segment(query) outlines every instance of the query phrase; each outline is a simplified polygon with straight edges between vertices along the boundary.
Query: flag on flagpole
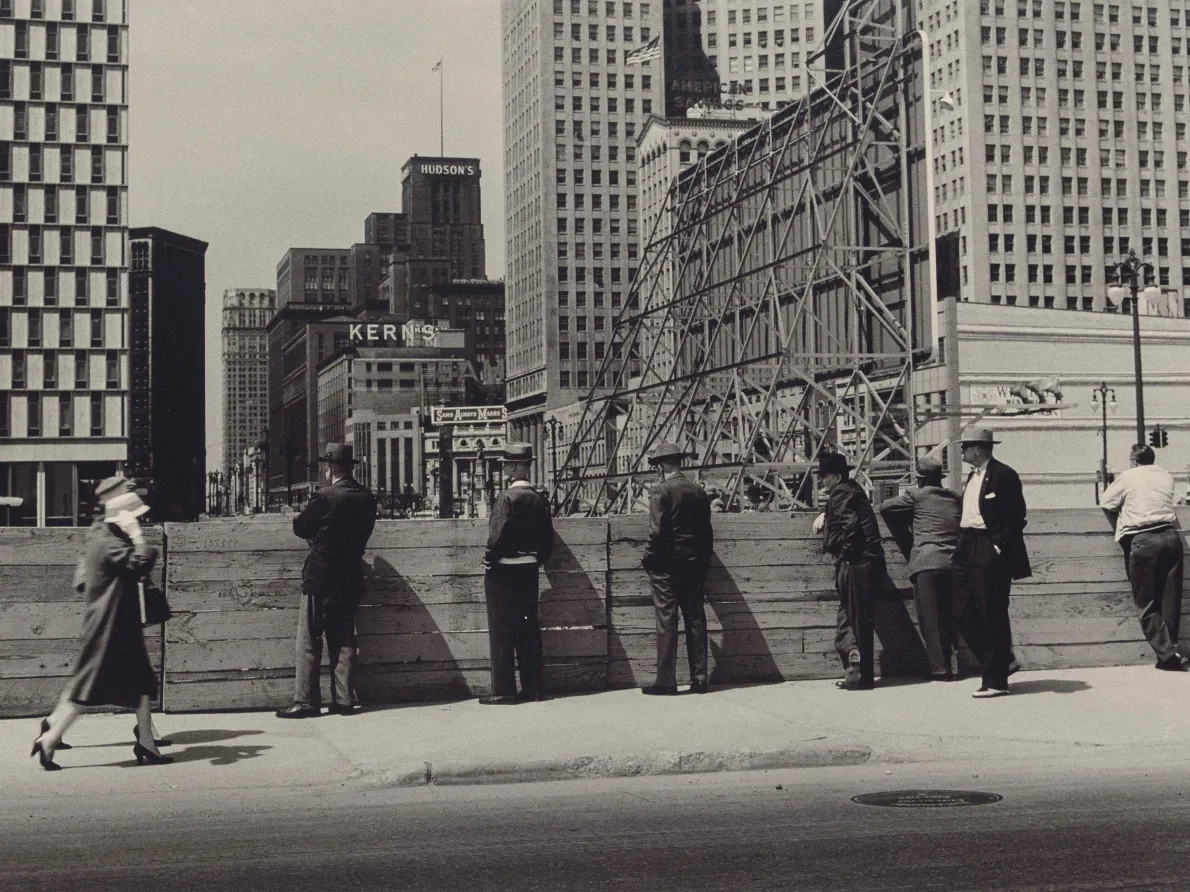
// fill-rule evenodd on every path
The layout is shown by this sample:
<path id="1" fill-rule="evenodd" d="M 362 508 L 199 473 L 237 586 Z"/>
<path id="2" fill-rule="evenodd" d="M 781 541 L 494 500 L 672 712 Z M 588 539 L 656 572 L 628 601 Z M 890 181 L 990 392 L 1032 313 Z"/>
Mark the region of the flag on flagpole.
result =
<path id="1" fill-rule="evenodd" d="M 432 72 L 437 72 L 441 69 L 442 65 L 442 61 L 441 59 L 432 67 Z"/>
<path id="2" fill-rule="evenodd" d="M 639 64 L 659 58 L 661 54 L 660 39 L 660 34 L 642 46 L 628 53 L 625 57 L 625 64 Z"/>

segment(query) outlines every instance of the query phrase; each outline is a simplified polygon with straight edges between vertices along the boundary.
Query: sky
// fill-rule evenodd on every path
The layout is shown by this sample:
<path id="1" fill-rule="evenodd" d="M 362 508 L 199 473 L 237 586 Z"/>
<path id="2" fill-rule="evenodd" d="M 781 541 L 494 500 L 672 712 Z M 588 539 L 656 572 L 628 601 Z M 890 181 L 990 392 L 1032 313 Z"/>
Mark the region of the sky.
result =
<path id="1" fill-rule="evenodd" d="M 504 275 L 500 7 L 497 0 L 132 0 L 130 14 L 129 202 L 132 226 L 158 226 L 206 241 L 207 466 L 216 470 L 222 463 L 221 299 L 227 287 L 275 287 L 277 264 L 288 247 L 346 247 L 363 240 L 363 221 L 370 211 L 400 211 L 400 167 L 412 154 L 435 155 L 439 152 L 439 76 L 431 68 L 443 58 L 446 155 L 481 158 L 488 276 Z"/>

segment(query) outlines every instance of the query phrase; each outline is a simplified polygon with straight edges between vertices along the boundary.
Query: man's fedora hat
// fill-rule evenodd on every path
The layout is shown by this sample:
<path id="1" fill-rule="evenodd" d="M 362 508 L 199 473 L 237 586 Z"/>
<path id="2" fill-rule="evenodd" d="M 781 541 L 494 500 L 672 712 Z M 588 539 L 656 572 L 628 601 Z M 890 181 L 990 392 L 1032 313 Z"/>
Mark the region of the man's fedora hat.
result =
<path id="1" fill-rule="evenodd" d="M 356 463 L 353 453 L 353 445 L 340 443 L 327 443 L 323 454 L 318 456 L 318 461 L 331 463 L 341 465 L 352 465 Z"/>
<path id="2" fill-rule="evenodd" d="M 692 457 L 691 453 L 683 449 L 679 444 L 671 442 L 665 442 L 655 446 L 648 460 L 650 464 L 655 464 L 667 458 L 683 458 Z"/>
<path id="3" fill-rule="evenodd" d="M 818 459 L 818 471 L 820 475 L 832 474 L 836 474 L 845 476 L 852 468 L 849 464 L 845 455 L 838 453 L 820 453 Z"/>
<path id="4" fill-rule="evenodd" d="M 993 433 L 991 429 L 980 427 L 972 426 L 964 429 L 961 434 L 959 439 L 960 445 L 975 444 L 999 444 L 1001 441 L 993 439 Z"/>
<path id="5" fill-rule="evenodd" d="M 505 444 L 504 454 L 500 459 L 501 462 L 534 462 L 534 453 L 532 444 L 528 443 L 515 442 Z"/>
<path id="6" fill-rule="evenodd" d="M 941 477 L 943 470 L 942 463 L 936 458 L 928 455 L 918 460 L 917 466 L 917 478 L 928 478 Z"/>

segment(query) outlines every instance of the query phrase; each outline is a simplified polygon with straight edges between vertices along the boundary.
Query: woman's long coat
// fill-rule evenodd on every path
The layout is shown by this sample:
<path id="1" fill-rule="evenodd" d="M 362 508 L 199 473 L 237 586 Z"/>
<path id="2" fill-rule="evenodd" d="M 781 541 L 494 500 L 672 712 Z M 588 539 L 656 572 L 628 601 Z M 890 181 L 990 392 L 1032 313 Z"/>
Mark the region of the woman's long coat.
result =
<path id="1" fill-rule="evenodd" d="M 106 705 L 136 707 L 142 696 L 156 696 L 156 681 L 146 649 L 140 619 L 138 581 L 148 575 L 157 558 L 157 549 L 145 543 L 137 545 L 119 527 L 99 520 L 88 531 L 84 551 L 77 566 L 74 581 L 76 590 L 85 593 L 87 604 L 82 636 L 82 647 L 68 691 L 70 699 L 82 705 Z"/>

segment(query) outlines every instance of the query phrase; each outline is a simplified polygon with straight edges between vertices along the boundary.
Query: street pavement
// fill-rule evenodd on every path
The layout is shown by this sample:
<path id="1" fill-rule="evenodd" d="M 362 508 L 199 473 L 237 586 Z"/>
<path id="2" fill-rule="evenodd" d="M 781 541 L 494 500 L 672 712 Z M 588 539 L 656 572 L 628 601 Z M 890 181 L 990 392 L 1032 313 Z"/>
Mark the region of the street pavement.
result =
<path id="1" fill-rule="evenodd" d="M 1018 673 L 1013 677 L 1012 696 L 991 700 L 971 699 L 977 678 L 950 683 L 891 680 L 872 691 L 841 692 L 829 681 L 805 681 L 714 689 L 707 696 L 645 697 L 635 689 L 574 696 L 514 706 L 481 706 L 477 701 L 371 708 L 354 715 L 282 721 L 269 711 L 156 715 L 157 732 L 175 741 L 164 753 L 176 757 L 175 765 L 137 768 L 132 753 L 132 714 L 84 714 L 66 735 L 74 749 L 56 754 L 64 771 L 45 773 L 28 754 L 38 726 L 35 718 L 0 721 L 0 798 L 138 791 L 264 788 L 344 784 L 373 787 L 468 784 L 635 776 L 836 765 L 1040 760 L 1111 759 L 1137 749 L 1179 757 L 1190 751 L 1190 674 L 1159 672 L 1149 666 Z"/>

